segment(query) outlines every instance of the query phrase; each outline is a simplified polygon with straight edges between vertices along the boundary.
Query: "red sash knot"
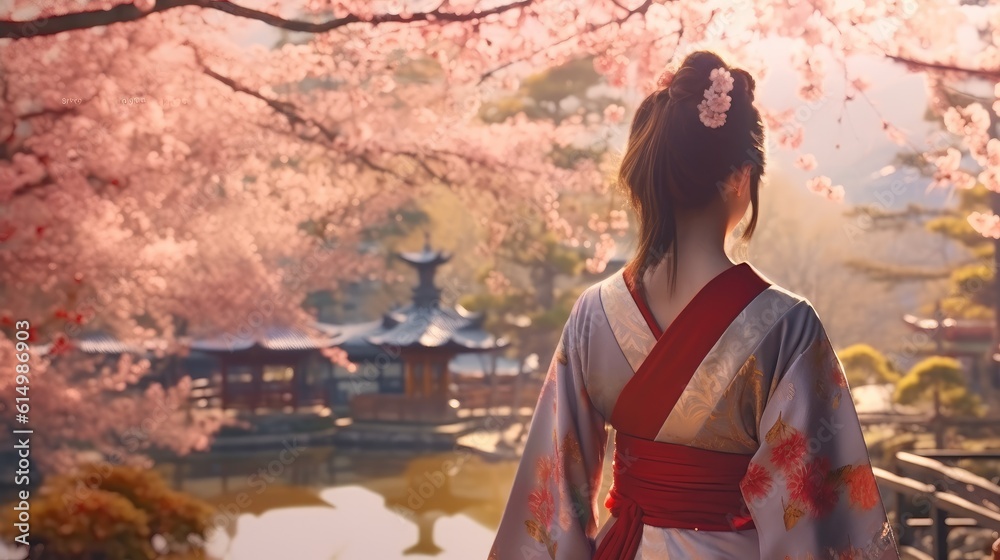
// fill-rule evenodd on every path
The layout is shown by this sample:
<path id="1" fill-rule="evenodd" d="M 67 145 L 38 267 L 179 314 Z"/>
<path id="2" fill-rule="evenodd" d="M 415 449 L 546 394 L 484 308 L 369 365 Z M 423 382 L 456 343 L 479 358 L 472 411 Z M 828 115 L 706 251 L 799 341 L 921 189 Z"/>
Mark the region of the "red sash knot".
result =
<path id="1" fill-rule="evenodd" d="M 751 456 L 707 450 L 633 437 L 618 431 L 616 437 L 613 484 L 605 505 L 617 519 L 605 535 L 594 556 L 594 560 L 630 560 L 634 558 L 641 542 L 644 524 L 659 527 L 714 531 L 737 531 L 751 529 L 755 526 L 743 499 L 739 485 L 747 470 Z"/>

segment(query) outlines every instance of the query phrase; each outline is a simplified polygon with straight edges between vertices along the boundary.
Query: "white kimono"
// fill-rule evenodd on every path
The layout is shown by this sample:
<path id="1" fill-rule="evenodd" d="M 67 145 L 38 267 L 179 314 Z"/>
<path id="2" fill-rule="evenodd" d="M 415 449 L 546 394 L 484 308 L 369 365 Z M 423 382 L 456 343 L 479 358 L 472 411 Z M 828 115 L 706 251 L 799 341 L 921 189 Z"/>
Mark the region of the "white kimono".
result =
<path id="1" fill-rule="evenodd" d="M 638 443 L 654 441 L 704 454 L 725 453 L 740 462 L 738 478 L 730 483 L 729 500 L 736 499 L 742 507 L 728 515 L 729 527 L 704 529 L 669 499 L 655 505 L 669 520 L 640 524 L 633 539 L 634 558 L 646 560 L 727 559 L 754 560 L 899 559 L 843 370 L 815 311 L 806 299 L 772 285 L 746 263 L 728 269 L 706 285 L 662 334 L 646 304 L 621 271 L 585 291 L 574 306 L 543 385 L 518 473 L 489 558 L 493 560 L 557 559 L 578 560 L 593 558 L 601 540 L 613 532 L 614 516 L 603 529 L 598 527 L 598 501 L 609 423 Z M 645 492 L 633 492 L 636 502 L 648 500 Z M 636 510 L 641 519 L 650 519 L 650 511 Z M 624 551 L 628 545 L 615 544 L 611 548 Z M 701 509 L 696 498 L 688 508 Z M 603 552 L 607 558 L 624 552 Z M 699 496 L 681 488 L 682 495 Z"/>

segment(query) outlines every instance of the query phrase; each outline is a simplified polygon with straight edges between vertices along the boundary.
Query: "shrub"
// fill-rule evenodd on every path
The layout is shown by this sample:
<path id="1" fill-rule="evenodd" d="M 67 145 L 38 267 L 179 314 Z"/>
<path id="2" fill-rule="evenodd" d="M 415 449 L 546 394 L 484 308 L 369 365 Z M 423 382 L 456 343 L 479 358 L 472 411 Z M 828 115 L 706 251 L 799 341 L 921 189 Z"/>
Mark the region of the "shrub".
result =
<path id="1" fill-rule="evenodd" d="M 36 560 L 135 560 L 162 558 L 193 560 L 204 559 L 204 543 L 214 510 L 208 505 L 188 495 L 171 490 L 154 471 L 131 466 L 87 465 L 74 473 L 49 477 L 31 501 L 31 559 Z M 8 505 L 0 532 L 10 542 L 17 533 L 13 509 Z"/>

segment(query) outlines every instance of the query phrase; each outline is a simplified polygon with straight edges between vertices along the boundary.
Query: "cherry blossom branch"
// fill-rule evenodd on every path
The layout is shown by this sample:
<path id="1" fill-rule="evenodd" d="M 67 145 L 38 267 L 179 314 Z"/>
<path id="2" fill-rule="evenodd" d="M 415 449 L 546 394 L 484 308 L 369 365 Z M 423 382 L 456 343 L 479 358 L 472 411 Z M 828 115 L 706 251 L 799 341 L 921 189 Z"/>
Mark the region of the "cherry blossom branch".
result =
<path id="1" fill-rule="evenodd" d="M 1000 80 L 1000 68 L 972 68 L 936 62 L 923 61 L 903 56 L 886 54 L 886 57 L 891 60 L 902 63 L 914 69 L 922 69 L 935 71 L 964 73 L 970 75 L 995 80 Z"/>
<path id="2" fill-rule="evenodd" d="M 407 185 L 415 187 L 419 186 L 411 177 L 407 177 L 394 170 L 388 168 L 375 162 L 365 155 L 359 155 L 357 158 L 361 163 L 373 170 L 382 173 L 395 177 Z"/>
<path id="3" fill-rule="evenodd" d="M 76 111 L 79 107 L 72 105 L 67 105 L 66 107 L 60 108 L 48 108 L 21 114 L 16 117 L 20 120 L 25 120 L 46 115 L 60 115 L 62 114 Z"/>
<path id="4" fill-rule="evenodd" d="M 477 167 L 486 170 L 492 169 L 496 166 L 496 162 L 488 159 L 477 158 L 470 155 L 450 150 L 436 150 L 435 155 L 437 160 L 446 161 L 440 155 L 449 156 L 472 167 Z M 507 164 L 507 170 L 515 170 L 529 172 L 534 170 L 525 167 Z"/>
<path id="5" fill-rule="evenodd" d="M 426 160 L 428 158 L 433 158 L 439 161 L 443 161 L 443 159 L 433 154 L 424 154 L 413 152 L 401 151 L 403 152 L 397 152 L 397 155 L 405 156 L 409 158 L 426 171 L 429 176 L 444 184 L 448 183 L 446 176 L 439 173 L 429 166 Z"/>
<path id="6" fill-rule="evenodd" d="M 410 186 L 415 187 L 420 186 L 414 179 L 384 165 L 375 162 L 372 158 L 370 153 L 342 153 L 340 154 L 356 160 L 357 162 L 373 171 L 393 177 Z M 390 156 L 397 155 L 411 158 L 424 168 L 430 176 L 444 183 L 448 182 L 445 177 L 437 173 L 426 164 L 415 152 L 392 152 L 384 151 L 378 153 Z M 308 137 L 296 131 L 282 130 L 262 123 L 261 127 L 274 133 L 289 136 L 303 141 L 320 145 L 327 148 L 331 148 L 329 144 L 317 141 L 317 139 Z M 296 116 L 297 122 L 302 122 L 301 118 Z M 291 108 L 295 107 L 289 104 Z M 441 160 L 438 156 L 436 159 Z"/>
<path id="7" fill-rule="evenodd" d="M 69 105 L 62 108 L 47 108 L 18 115 L 15 115 L 15 122 L 11 128 L 10 133 L 4 138 L 0 139 L 0 159 L 10 159 L 14 152 L 8 155 L 3 146 L 13 139 L 17 130 L 17 121 L 23 121 L 37 117 L 48 115 L 58 116 L 67 113 L 78 111 L 78 106 Z"/>
<path id="8" fill-rule="evenodd" d="M 196 59 L 204 74 L 225 85 L 234 91 L 251 96 L 264 102 L 277 113 L 285 117 L 293 128 L 297 125 L 314 126 L 320 131 L 327 140 L 332 141 L 339 136 L 338 132 L 329 129 L 314 119 L 302 116 L 295 104 L 265 96 L 259 92 L 237 82 L 233 79 L 215 72 L 205 64 L 198 51 L 193 48 Z"/>
<path id="9" fill-rule="evenodd" d="M 11 193 L 10 197 L 17 196 L 22 196 L 29 193 L 47 186 L 53 186 L 55 184 L 47 173 L 43 178 L 36 182 L 23 185 Z"/>
<path id="10" fill-rule="evenodd" d="M 521 57 L 517 57 L 487 71 L 481 75 L 477 84 L 481 84 L 487 79 L 496 73 L 504 69 L 517 63 L 527 61 L 544 52 L 574 39 L 579 39 L 582 34 L 587 34 L 612 24 L 619 24 L 623 23 L 635 14 L 644 14 L 654 2 L 651 0 L 646 0 L 639 6 L 631 10 L 626 10 L 626 15 L 622 17 L 613 19 L 599 25 L 589 24 L 579 33 L 575 33 Z M 625 8 L 616 2 L 616 5 L 625 9 Z"/>
<path id="11" fill-rule="evenodd" d="M 935 71 L 952 72 L 957 72 L 966 74 L 995 80 L 1000 79 L 1000 68 L 986 69 L 988 68 L 972 68 L 938 62 L 924 61 L 900 55 L 893 55 L 885 53 L 886 58 L 906 65 L 915 70 L 920 69 Z M 831 24 L 841 37 L 843 37 L 843 33 L 840 29 L 838 24 L 815 3 L 817 2 L 811 2 L 812 6 L 821 17 Z M 868 39 L 874 46 L 876 42 L 865 34 Z"/>
<path id="12" fill-rule="evenodd" d="M 196 58 L 201 66 L 204 73 L 235 91 L 246 94 L 263 101 L 277 113 L 286 118 L 293 128 L 297 125 L 314 126 L 322 132 L 327 141 L 334 141 L 339 135 L 313 119 L 300 115 L 296 106 L 291 103 L 266 97 L 258 92 L 206 67 L 196 51 Z M 366 155 L 359 153 L 356 157 L 360 163 L 375 171 L 393 176 L 411 186 L 416 186 L 414 180 L 376 162 Z M 397 155 L 409 157 L 422 167 L 432 177 L 446 184 L 446 178 L 433 170 L 417 154 L 410 152 L 401 152 Z M 301 134 L 292 132 L 295 137 L 308 142 L 315 142 L 316 138 L 310 138 Z"/>
<path id="13" fill-rule="evenodd" d="M 112 24 L 139 20 L 157 12 L 164 12 L 178 7 L 191 6 L 221 11 L 239 17 L 261 21 L 271 26 L 291 31 L 311 33 L 322 33 L 356 23 L 366 23 L 372 26 L 387 23 L 409 23 L 425 21 L 459 22 L 474 21 L 511 10 L 526 7 L 535 0 L 520 0 L 485 10 L 476 10 L 466 13 L 458 13 L 434 10 L 409 14 L 380 14 L 367 18 L 352 14 L 319 23 L 300 20 L 287 19 L 265 12 L 242 6 L 223 0 L 157 0 L 150 10 L 142 10 L 133 3 L 120 5 L 104 10 L 82 11 L 24 21 L 0 20 L 0 36 L 15 39 L 54 35 L 65 31 L 107 26 Z"/>
<path id="14" fill-rule="evenodd" d="M 352 213 L 357 213 L 359 208 L 378 202 L 380 197 L 383 193 L 377 192 L 366 195 L 355 191 L 355 196 L 358 200 L 358 205 L 343 205 L 336 208 L 332 209 L 321 215 L 316 217 L 317 221 L 324 222 L 330 224 L 342 225 L 348 219 Z M 383 167 L 368 160 L 361 162 L 368 167 L 371 164 L 372 169 L 383 171 Z M 336 241 L 335 238 L 321 234 L 317 236 L 324 242 Z M 384 171 L 388 173 L 392 172 L 388 170 Z M 366 159 L 363 155 L 361 159 Z"/>
<path id="15" fill-rule="evenodd" d="M 963 98 L 968 99 L 968 103 L 976 102 L 987 105 L 993 102 L 995 98 L 975 95 L 948 85 L 943 83 L 942 83 L 937 86 L 941 89 L 947 90 Z"/>

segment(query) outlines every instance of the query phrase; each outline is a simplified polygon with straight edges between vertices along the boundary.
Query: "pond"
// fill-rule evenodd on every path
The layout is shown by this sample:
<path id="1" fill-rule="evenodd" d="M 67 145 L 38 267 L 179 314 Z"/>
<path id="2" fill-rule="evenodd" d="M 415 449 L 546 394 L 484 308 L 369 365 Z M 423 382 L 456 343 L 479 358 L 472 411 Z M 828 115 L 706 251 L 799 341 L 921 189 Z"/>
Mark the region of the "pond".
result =
<path id="1" fill-rule="evenodd" d="M 517 469 L 516 459 L 492 460 L 471 451 L 432 452 L 346 449 L 327 446 L 297 447 L 292 440 L 282 448 L 244 452 L 216 451 L 159 462 L 153 467 L 173 488 L 200 498 L 217 509 L 208 546 L 210 560 L 274 560 L 282 557 L 298 560 L 355 560 L 486 559 Z M 24 554 L 0 544 L 0 560 L 23 560 Z M 611 457 L 609 453 L 601 496 L 605 496 L 611 479 Z M 601 522 L 607 518 L 609 512 L 601 507 Z"/>
<path id="2" fill-rule="evenodd" d="M 182 458 L 156 467 L 175 488 L 202 498 L 218 508 L 208 552 L 216 560 L 270 560 L 276 558 L 294 558 L 298 560 L 409 559 L 457 559 L 486 558 L 517 467 L 516 460 L 491 461 L 468 452 L 422 453 L 337 449 L 330 447 L 300 449 L 288 444 L 285 449 L 244 453 L 213 453 Z"/>

